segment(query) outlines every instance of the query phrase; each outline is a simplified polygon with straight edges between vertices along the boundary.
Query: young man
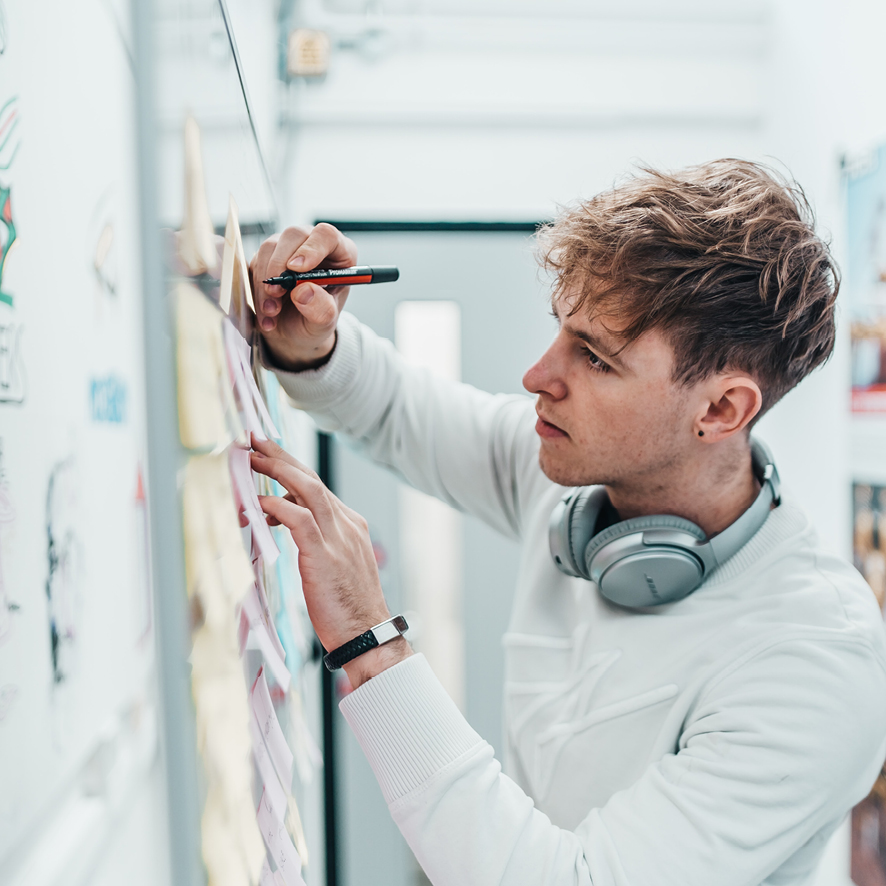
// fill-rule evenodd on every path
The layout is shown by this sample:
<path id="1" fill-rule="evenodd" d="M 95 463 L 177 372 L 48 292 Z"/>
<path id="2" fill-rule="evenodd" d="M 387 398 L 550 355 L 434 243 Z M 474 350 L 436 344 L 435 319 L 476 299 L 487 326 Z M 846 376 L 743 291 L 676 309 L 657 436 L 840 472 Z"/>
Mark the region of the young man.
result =
<path id="1" fill-rule="evenodd" d="M 431 880 L 440 886 L 557 884 L 715 886 L 809 883 L 826 841 L 851 807 L 868 792 L 886 753 L 886 641 L 874 596 L 851 566 L 823 551 L 803 512 L 779 487 L 766 453 L 748 438 L 754 420 L 831 354 L 837 274 L 799 190 L 757 165 L 726 159 L 671 175 L 649 171 L 571 210 L 541 235 L 542 256 L 556 277 L 551 306 L 560 326 L 553 343 L 523 379 L 536 400 L 491 395 L 405 367 L 391 346 L 341 311 L 347 293 L 303 284 L 291 296 L 258 285 L 263 356 L 296 404 L 312 413 L 322 428 L 350 434 L 378 461 L 397 469 L 409 482 L 523 540 L 523 556 L 506 648 L 506 774 L 442 690 L 423 658 L 398 637 L 344 664 L 355 691 L 340 705 L 373 766 L 392 814 Z M 263 501 L 267 513 L 292 529 L 311 619 L 326 650 L 337 650 L 388 617 L 364 522 L 274 444 L 256 444 L 254 468 L 278 479 L 290 495 Z M 262 246 L 252 265 L 256 282 L 287 269 L 355 265 L 355 246 L 331 227 L 287 231 Z M 555 512 L 554 547 L 569 563 L 553 562 L 548 524 Z M 561 503 L 569 487 L 597 486 Z"/>

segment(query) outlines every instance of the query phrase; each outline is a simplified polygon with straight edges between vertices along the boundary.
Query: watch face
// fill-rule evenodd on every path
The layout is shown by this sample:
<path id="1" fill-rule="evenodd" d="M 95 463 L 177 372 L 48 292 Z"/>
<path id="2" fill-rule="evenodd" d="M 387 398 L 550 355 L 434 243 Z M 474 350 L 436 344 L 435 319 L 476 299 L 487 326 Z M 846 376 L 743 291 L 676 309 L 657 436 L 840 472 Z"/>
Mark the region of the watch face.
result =
<path id="1" fill-rule="evenodd" d="M 396 615 L 392 620 L 393 625 L 394 625 L 400 634 L 405 633 L 409 628 L 408 624 L 405 618 L 401 615 Z"/>

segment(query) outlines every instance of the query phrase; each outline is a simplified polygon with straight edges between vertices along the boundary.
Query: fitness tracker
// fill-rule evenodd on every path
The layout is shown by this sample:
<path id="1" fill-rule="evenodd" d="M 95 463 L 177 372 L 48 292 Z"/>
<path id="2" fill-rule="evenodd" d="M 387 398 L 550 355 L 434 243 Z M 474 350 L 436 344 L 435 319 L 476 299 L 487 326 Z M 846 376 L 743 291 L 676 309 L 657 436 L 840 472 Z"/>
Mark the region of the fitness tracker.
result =
<path id="1" fill-rule="evenodd" d="M 403 615 L 397 615 L 371 628 L 364 633 L 342 645 L 324 656 L 324 663 L 327 669 L 331 671 L 338 669 L 362 654 L 370 650 L 399 637 L 407 631 L 409 627 Z"/>

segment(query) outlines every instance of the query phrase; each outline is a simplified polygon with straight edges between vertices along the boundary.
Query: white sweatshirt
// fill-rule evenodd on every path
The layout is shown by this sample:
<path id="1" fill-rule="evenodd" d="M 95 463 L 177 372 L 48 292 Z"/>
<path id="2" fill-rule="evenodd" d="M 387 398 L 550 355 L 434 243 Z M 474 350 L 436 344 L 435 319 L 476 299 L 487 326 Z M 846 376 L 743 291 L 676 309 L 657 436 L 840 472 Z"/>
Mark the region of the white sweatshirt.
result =
<path id="1" fill-rule="evenodd" d="M 318 371 L 277 374 L 290 397 L 326 430 L 345 432 L 414 485 L 522 540 L 523 553 L 506 648 L 504 775 L 490 747 L 471 728 L 418 654 L 366 682 L 340 704 L 370 762 L 395 820 L 435 886 L 526 886 L 580 884 L 599 886 L 792 886 L 809 882 L 828 836 L 870 788 L 886 754 L 886 636 L 874 595 L 851 565 L 823 551 L 804 513 L 787 495 L 748 544 L 683 601 L 655 608 L 624 610 L 605 601 L 590 582 L 561 575 L 548 553 L 547 520 L 562 491 L 540 472 L 533 403 L 528 397 L 494 396 L 405 367 L 392 347 L 345 313 L 332 359 Z"/>

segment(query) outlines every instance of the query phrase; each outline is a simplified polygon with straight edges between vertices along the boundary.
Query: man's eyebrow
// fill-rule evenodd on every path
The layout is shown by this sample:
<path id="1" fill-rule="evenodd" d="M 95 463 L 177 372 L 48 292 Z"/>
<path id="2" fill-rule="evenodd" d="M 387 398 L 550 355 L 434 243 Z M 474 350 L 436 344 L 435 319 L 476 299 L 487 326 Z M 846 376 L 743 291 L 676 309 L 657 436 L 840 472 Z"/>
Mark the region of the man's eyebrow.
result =
<path id="1" fill-rule="evenodd" d="M 597 353 L 621 368 L 626 369 L 626 365 L 620 357 L 618 352 L 613 350 L 604 343 L 600 338 L 589 332 L 566 325 L 566 330 L 569 334 L 583 341 L 591 347 Z"/>
<path id="2" fill-rule="evenodd" d="M 589 332 L 575 328 L 568 324 L 568 314 L 567 317 L 567 323 L 564 324 L 567 333 L 583 341 L 590 346 L 593 350 L 609 360 L 614 364 L 623 369 L 628 368 L 623 360 L 619 356 L 620 351 L 614 351 L 603 342 L 600 338 Z M 555 301 L 551 298 L 551 309 L 554 316 L 562 323 L 562 321 Z"/>

